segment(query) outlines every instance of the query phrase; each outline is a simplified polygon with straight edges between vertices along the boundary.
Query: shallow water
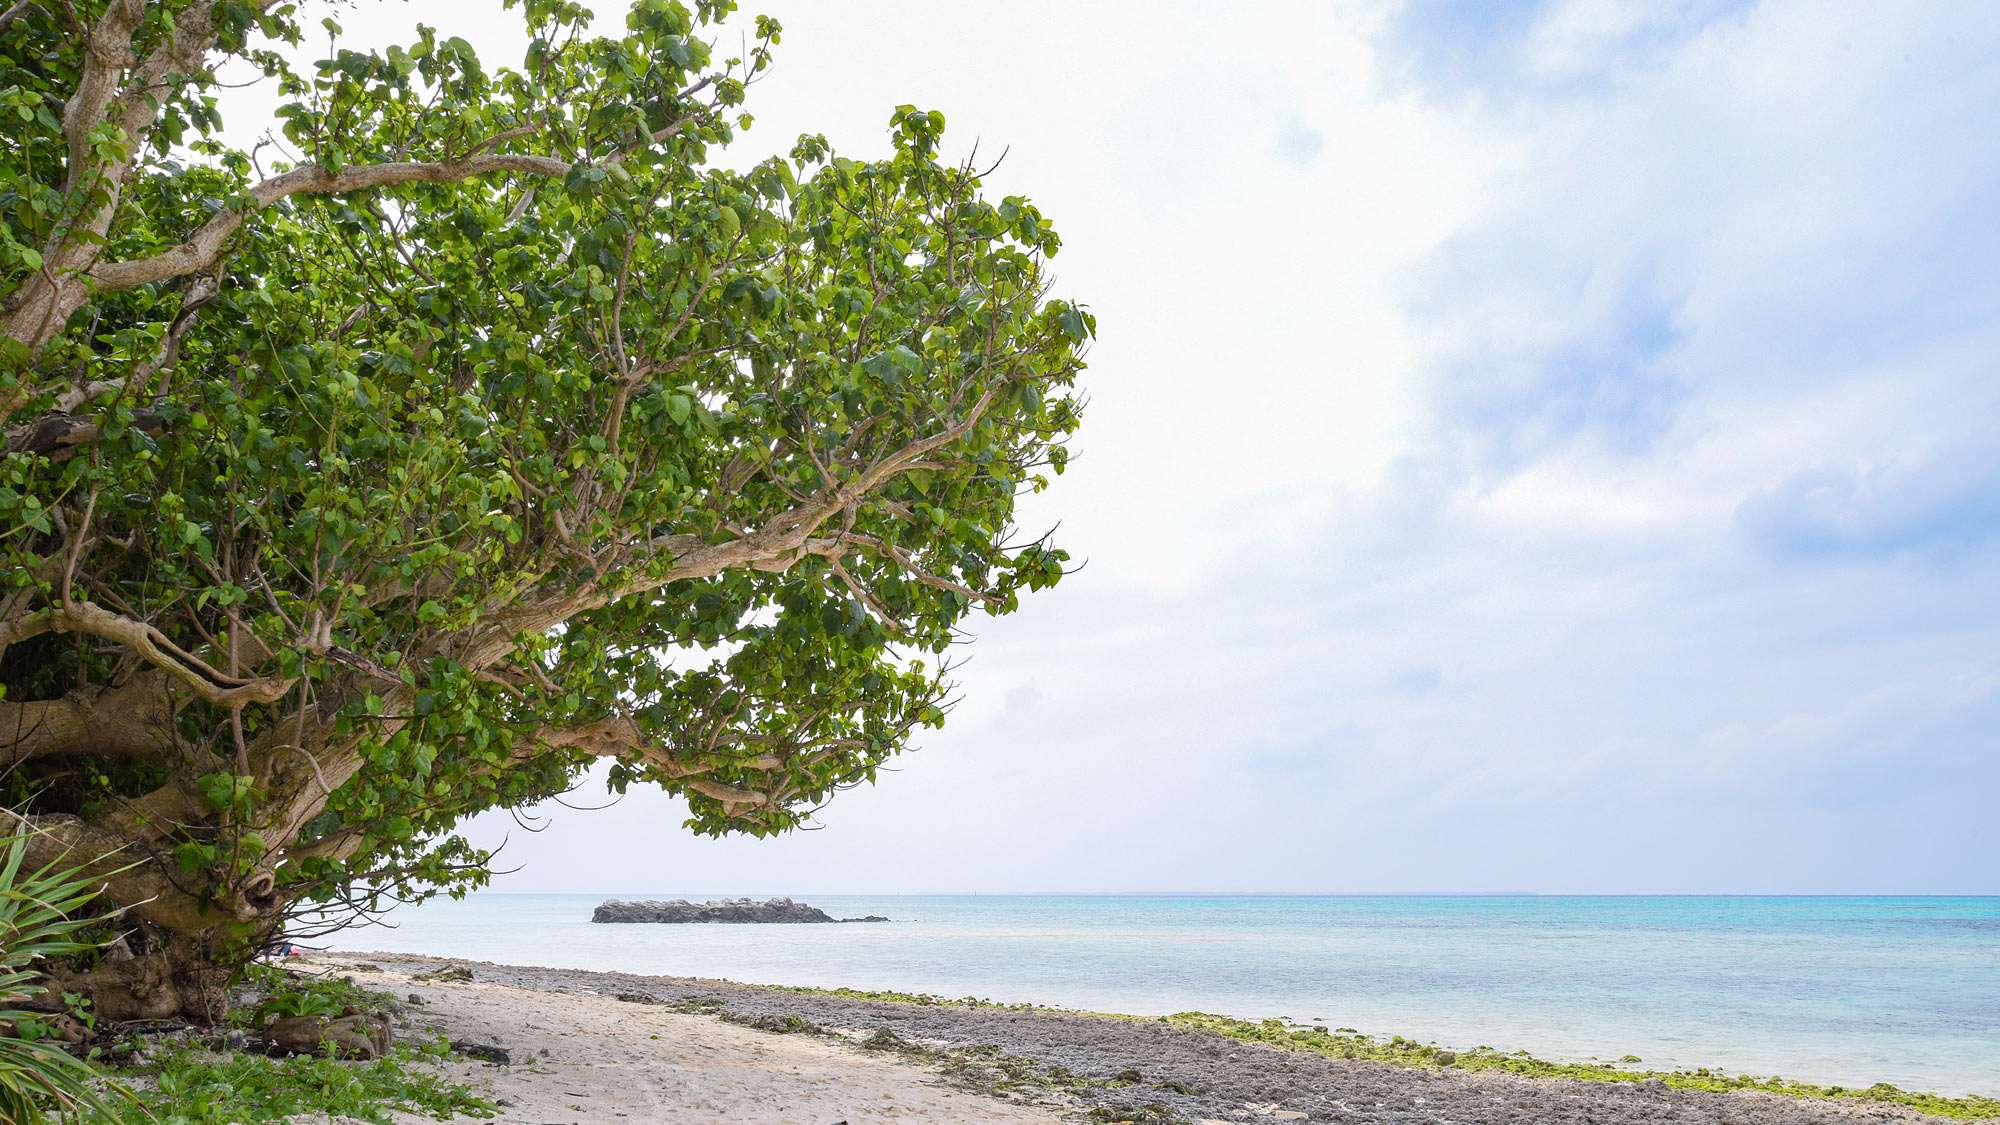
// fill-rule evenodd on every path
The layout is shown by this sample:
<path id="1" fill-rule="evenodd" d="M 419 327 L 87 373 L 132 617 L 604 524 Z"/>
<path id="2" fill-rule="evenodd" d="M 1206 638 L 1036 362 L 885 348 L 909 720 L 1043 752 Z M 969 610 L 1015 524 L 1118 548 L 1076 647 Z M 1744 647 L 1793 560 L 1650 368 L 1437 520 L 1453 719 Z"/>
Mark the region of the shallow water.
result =
<path id="1" fill-rule="evenodd" d="M 817 986 L 922 992 L 1147 1015 L 1194 1009 L 1248 1018 L 1281 1017 L 1456 1046 L 1488 1045 L 1559 1060 L 1639 1054 L 1649 1066 L 1718 1066 L 1734 1071 L 1856 1086 L 1882 1081 L 1949 1094 L 2000 1093 L 2000 898 L 1770 897 L 1046 896 L 810 896 L 834 916 L 888 915 L 892 923 L 831 926 L 592 925 L 589 912 L 605 896 L 485 894 L 395 911 L 392 928 L 354 928 L 324 940 L 338 949 L 435 953 L 494 962 Z"/>

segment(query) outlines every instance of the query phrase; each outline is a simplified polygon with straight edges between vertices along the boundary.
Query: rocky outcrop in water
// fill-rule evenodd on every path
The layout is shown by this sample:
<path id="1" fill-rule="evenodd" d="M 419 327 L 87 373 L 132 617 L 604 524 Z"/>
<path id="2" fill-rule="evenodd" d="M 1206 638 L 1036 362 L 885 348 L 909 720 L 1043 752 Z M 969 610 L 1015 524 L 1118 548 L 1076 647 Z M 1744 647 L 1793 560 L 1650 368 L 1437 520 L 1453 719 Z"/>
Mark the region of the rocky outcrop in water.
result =
<path id="1" fill-rule="evenodd" d="M 698 904 L 683 900 L 605 901 L 594 910 L 592 921 L 598 923 L 798 923 L 887 922 L 887 918 L 877 916 L 849 919 L 835 919 L 817 908 L 781 896 L 760 902 L 746 898 L 714 900 Z"/>

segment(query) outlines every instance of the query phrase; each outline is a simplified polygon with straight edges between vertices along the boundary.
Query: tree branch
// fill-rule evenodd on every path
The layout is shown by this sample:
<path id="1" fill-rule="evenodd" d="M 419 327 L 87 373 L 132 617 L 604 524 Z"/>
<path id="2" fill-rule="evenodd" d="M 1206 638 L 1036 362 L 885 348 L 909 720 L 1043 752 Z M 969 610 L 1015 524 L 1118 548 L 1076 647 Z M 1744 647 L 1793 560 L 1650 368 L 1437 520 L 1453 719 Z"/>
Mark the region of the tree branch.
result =
<path id="1" fill-rule="evenodd" d="M 846 541 L 873 549 L 889 559 L 905 572 L 922 584 L 960 594 L 970 599 L 989 605 L 1003 605 L 1003 599 L 931 573 L 919 566 L 904 552 L 893 544 L 871 535 L 849 532 L 844 537 Z"/>
<path id="2" fill-rule="evenodd" d="M 220 211 L 177 248 L 147 258 L 95 265 L 87 272 L 100 290 L 123 290 L 201 270 L 213 264 L 228 236 L 241 227 L 251 211 L 264 209 L 287 197 L 300 194 L 345 194 L 405 183 L 450 184 L 491 172 L 515 172 L 558 177 L 568 173 L 571 164 L 556 158 L 517 154 L 489 154 L 453 162 L 395 162 L 349 167 L 335 174 L 316 164 L 302 166 L 266 180 L 249 190 L 254 208 Z"/>
<path id="3" fill-rule="evenodd" d="M 87 600 L 47 609 L 0 625 L 0 648 L 43 633 L 85 633 L 121 644 L 214 704 L 228 706 L 277 701 L 290 690 L 293 680 L 274 677 L 247 680 L 222 673 L 181 648 L 152 625 L 115 614 Z"/>
<path id="4" fill-rule="evenodd" d="M 68 150 L 66 194 L 75 192 L 95 165 L 89 158 L 89 136 L 119 94 L 118 79 L 132 62 L 131 40 L 145 14 L 145 0 L 112 0 L 85 42 L 84 65 L 73 95 L 65 107 L 62 123 Z"/>
<path id="5" fill-rule="evenodd" d="M 173 709 L 164 675 L 142 674 L 118 688 L 94 686 L 77 689 L 57 700 L 0 703 L 0 763 L 11 765 L 36 758 L 85 754 L 125 757 L 159 756 L 168 738 Z"/>
<path id="6" fill-rule="evenodd" d="M 7 29 L 31 9 L 40 9 L 39 5 L 32 0 L 18 0 L 3 13 L 0 13 L 0 34 L 4 34 Z"/>

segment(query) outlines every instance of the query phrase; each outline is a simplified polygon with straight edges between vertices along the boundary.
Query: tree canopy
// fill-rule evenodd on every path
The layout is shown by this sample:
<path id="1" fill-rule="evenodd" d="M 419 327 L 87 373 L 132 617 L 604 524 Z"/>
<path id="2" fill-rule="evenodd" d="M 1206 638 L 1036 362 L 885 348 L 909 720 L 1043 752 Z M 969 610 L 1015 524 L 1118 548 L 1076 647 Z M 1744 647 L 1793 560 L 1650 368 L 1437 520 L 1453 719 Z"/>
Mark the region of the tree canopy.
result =
<path id="1" fill-rule="evenodd" d="M 513 0 L 533 40 L 520 66 L 488 69 L 465 40 L 428 28 L 385 50 L 334 45 L 308 68 L 286 61 L 306 17 L 279 0 L 23 0 L 0 15 L 0 405 L 7 429 L 0 474 L 0 746 L 7 828 L 32 830 L 39 849 L 101 863 L 135 958 L 74 974 L 108 1017 L 218 1011 L 221 973 L 300 909 L 479 882 L 488 858 L 451 832 L 466 815 L 556 795 L 602 758 L 616 788 L 643 780 L 687 796 L 695 832 L 781 832 L 943 719 L 949 647 L 970 612 L 1003 613 L 1062 575 L 1065 553 L 1014 528 L 1015 499 L 1062 470 L 1091 315 L 1047 293 L 1056 232 L 1025 198 L 985 199 L 976 169 L 940 159 L 941 114 L 898 106 L 886 156 L 851 160 L 806 135 L 786 155 L 735 171 L 712 159 L 750 120 L 740 107 L 781 33 L 762 17 L 737 58 L 712 46 L 727 0 L 637 0 L 614 35 L 573 2 Z M 244 150 L 221 139 L 216 66 L 232 59 L 281 91 L 277 143 Z"/>

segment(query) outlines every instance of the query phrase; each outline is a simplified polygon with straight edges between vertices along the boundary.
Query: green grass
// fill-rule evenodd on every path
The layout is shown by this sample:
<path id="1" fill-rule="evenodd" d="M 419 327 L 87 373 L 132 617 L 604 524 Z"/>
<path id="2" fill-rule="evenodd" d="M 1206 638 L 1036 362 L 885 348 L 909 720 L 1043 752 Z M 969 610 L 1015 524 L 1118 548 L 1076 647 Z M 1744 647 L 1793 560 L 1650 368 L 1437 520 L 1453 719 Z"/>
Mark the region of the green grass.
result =
<path id="1" fill-rule="evenodd" d="M 443 1120 L 459 1114 L 492 1118 L 496 1107 L 426 1070 L 426 1066 L 450 1058 L 449 1044 L 441 1037 L 422 1043 L 399 1043 L 386 1058 L 361 1063 L 305 1056 L 274 1058 L 254 1053 L 210 1050 L 183 1042 L 158 1043 L 142 1051 L 139 1063 L 112 1073 L 136 1085 L 139 1099 L 162 1125 L 259 1125 L 297 1115 L 323 1113 L 387 1124 L 392 1112 L 412 1113 Z M 300 974 L 258 964 L 247 971 L 230 1022 L 248 1031 L 269 1018 L 298 1014 L 332 1014 L 349 1005 L 365 1009 L 385 1009 L 394 999 L 337 977 Z"/>
<path id="2" fill-rule="evenodd" d="M 442 1040 L 419 1047 L 398 1047 L 388 1057 L 363 1064 L 303 1056 L 279 1059 L 244 1053 L 216 1053 L 182 1045 L 166 1050 L 142 1071 L 125 1073 L 128 1078 L 151 1077 L 156 1088 L 138 1095 L 162 1125 L 255 1125 L 304 1114 L 327 1113 L 387 1124 L 391 1111 L 415 1113 L 443 1120 L 457 1114 L 491 1118 L 495 1108 L 466 1089 L 415 1069 L 410 1064 L 440 1060 L 450 1053 Z"/>
<path id="3" fill-rule="evenodd" d="M 1817 1085 L 1780 1078 L 1729 1074 L 1708 1068 L 1668 1071 L 1642 1070 L 1620 1063 L 1552 1063 L 1521 1053 L 1507 1054 L 1486 1046 L 1463 1051 L 1422 1044 L 1396 1036 L 1385 1040 L 1355 1032 L 1292 1024 L 1280 1020 L 1248 1021 L 1190 1011 L 1163 1018 L 1173 1026 L 1211 1031 L 1230 1038 L 1347 1059 L 1366 1059 L 1411 1068 L 1501 1072 L 1532 1077 L 1634 1083 L 1655 1080 L 1673 1088 L 1719 1092 L 1750 1090 L 1802 1097 L 1846 1099 L 1904 1105 L 1928 1114 L 1966 1120 L 2000 1118 L 2000 1099 L 1979 1096 L 1951 1097 L 1906 1091 L 1885 1083 L 1862 1088 Z M 1628 1063 L 1640 1062 L 1635 1056 L 1625 1056 Z"/>

